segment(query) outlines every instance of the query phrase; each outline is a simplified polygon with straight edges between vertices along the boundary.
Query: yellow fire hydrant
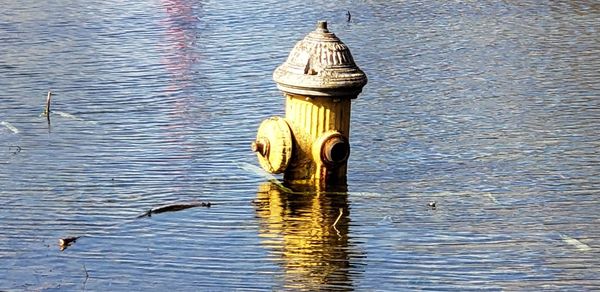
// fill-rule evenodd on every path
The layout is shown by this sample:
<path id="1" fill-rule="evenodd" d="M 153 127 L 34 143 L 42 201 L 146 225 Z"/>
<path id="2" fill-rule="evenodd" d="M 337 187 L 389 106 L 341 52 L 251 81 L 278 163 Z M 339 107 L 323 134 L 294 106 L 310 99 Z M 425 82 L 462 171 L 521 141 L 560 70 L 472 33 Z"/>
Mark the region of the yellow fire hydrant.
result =
<path id="1" fill-rule="evenodd" d="M 347 161 L 350 153 L 349 136 L 351 105 L 351 100 L 356 98 L 367 82 L 367 77 L 356 65 L 348 48 L 336 35 L 330 32 L 325 21 L 319 21 L 316 29 L 295 45 L 285 62 L 274 71 L 273 77 L 286 99 L 285 118 L 273 117 L 264 120 L 259 127 L 256 140 L 252 144 L 252 150 L 256 153 L 262 168 L 271 173 L 284 173 L 284 180 L 292 184 L 329 185 L 346 184 Z"/>

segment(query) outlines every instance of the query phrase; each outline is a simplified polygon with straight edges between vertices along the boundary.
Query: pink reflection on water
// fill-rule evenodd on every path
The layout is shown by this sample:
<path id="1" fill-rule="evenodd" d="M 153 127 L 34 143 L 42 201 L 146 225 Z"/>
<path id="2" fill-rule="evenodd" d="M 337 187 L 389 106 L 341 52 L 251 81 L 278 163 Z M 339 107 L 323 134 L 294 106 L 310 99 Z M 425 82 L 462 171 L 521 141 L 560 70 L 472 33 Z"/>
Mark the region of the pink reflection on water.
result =
<path id="1" fill-rule="evenodd" d="M 167 91 L 177 91 L 182 90 L 191 85 L 193 74 L 192 66 L 199 61 L 200 57 L 196 49 L 197 41 L 197 32 L 196 28 L 200 21 L 196 1 L 178 0 L 163 0 L 162 3 L 168 16 L 160 22 L 165 28 L 165 34 L 167 45 L 167 52 L 162 61 L 165 67 L 171 74 L 172 82 Z"/>

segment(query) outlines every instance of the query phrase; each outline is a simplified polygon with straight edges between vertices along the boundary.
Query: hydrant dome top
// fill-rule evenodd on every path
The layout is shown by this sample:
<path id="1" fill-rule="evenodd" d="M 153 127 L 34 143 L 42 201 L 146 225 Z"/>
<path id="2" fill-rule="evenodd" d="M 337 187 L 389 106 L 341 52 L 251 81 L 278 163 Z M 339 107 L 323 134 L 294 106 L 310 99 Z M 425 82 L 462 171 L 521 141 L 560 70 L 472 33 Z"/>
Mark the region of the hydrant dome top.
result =
<path id="1" fill-rule="evenodd" d="M 325 21 L 319 21 L 315 30 L 311 32 L 294 46 L 286 61 L 274 71 L 273 77 L 280 90 L 289 93 L 310 96 L 346 96 L 354 98 L 360 93 L 367 82 L 367 78 L 364 72 L 356 65 L 348 47 L 333 33 L 329 31 Z"/>

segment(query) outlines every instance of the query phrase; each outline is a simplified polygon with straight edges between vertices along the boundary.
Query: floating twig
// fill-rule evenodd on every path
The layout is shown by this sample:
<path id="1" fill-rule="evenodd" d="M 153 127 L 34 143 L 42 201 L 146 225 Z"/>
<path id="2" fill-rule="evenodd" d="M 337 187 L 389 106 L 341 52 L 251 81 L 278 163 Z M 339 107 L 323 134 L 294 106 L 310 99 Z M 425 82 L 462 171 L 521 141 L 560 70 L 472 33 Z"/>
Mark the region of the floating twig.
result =
<path id="1" fill-rule="evenodd" d="M 82 264 L 84 272 L 85 272 L 85 278 L 83 284 L 83 289 L 85 292 L 85 287 L 89 278 L 89 274 L 85 266 L 85 264 Z"/>
<path id="2" fill-rule="evenodd" d="M 333 224 L 334 229 L 336 225 L 342 216 L 343 212 L 343 208 L 339 208 L 339 212 L 340 212 L 337 218 Z"/>
<path id="3" fill-rule="evenodd" d="M 560 234 L 561 239 L 566 243 L 576 248 L 578 251 L 587 252 L 592 250 L 592 247 L 576 239 L 564 234 Z"/>
<path id="4" fill-rule="evenodd" d="M 49 124 L 50 122 L 50 109 L 52 93 L 51 91 L 48 91 L 46 103 L 45 109 L 43 115 L 45 115 L 47 118 Z"/>
<path id="5" fill-rule="evenodd" d="M 340 231 L 336 228 L 336 225 L 342 216 L 343 212 L 343 208 L 339 208 L 339 214 L 336 220 L 335 221 L 332 226 L 336 232 L 338 236 L 338 237 L 342 238 L 341 237 Z"/>
<path id="6" fill-rule="evenodd" d="M 6 121 L 0 121 L 0 125 L 1 125 L 5 127 L 9 130 L 15 134 L 18 134 L 20 131 L 13 125 L 10 122 Z"/>
<path id="7" fill-rule="evenodd" d="M 196 202 L 194 203 L 189 203 L 173 204 L 155 208 L 149 210 L 143 214 L 136 217 L 136 218 L 149 217 L 155 214 L 166 212 L 170 212 L 182 210 L 195 207 L 203 207 L 210 208 L 213 204 L 209 202 Z M 60 250 L 63 251 L 76 242 L 76 241 L 83 236 L 76 236 L 72 237 L 68 237 L 60 238 L 58 242 Z M 117 224 L 112 226 L 114 227 L 131 222 L 136 219 L 131 217 L 128 221 Z M 86 274 L 87 276 L 87 269 Z"/>
<path id="8" fill-rule="evenodd" d="M 484 194 L 495 204 L 499 204 L 499 203 L 496 199 L 492 194 L 488 192 L 489 193 Z"/>
<path id="9" fill-rule="evenodd" d="M 78 236 L 76 237 L 72 237 L 60 238 L 59 241 L 59 247 L 61 251 L 65 250 L 67 248 L 74 243 L 75 243 L 78 238 L 81 238 Z"/>
<path id="10" fill-rule="evenodd" d="M 154 214 L 157 214 L 167 212 L 173 212 L 195 207 L 205 207 L 210 208 L 212 204 L 209 202 L 199 202 L 199 203 L 177 204 L 173 204 L 165 206 L 150 209 L 141 215 L 137 216 L 137 218 L 147 217 L 151 217 L 153 213 Z"/>

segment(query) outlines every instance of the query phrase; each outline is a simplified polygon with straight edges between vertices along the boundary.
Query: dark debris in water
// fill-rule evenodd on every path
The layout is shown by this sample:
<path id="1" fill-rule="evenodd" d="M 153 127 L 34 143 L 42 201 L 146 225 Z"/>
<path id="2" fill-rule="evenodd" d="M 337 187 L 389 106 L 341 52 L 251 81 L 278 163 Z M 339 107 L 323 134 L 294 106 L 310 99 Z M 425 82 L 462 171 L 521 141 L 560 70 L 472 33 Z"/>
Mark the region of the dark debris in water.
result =
<path id="1" fill-rule="evenodd" d="M 191 208 L 198 207 L 203 207 L 210 208 L 212 204 L 209 202 L 200 202 L 196 203 L 184 203 L 174 204 L 153 208 L 147 211 L 141 215 L 137 216 L 137 218 L 147 217 L 151 217 L 153 214 L 157 214 L 167 212 L 173 212 Z"/>
<path id="2" fill-rule="evenodd" d="M 433 210 L 436 210 L 437 206 L 437 202 L 433 200 L 428 202 L 428 207 Z"/>
<path id="3" fill-rule="evenodd" d="M 138 216 L 135 218 L 150 217 L 154 214 L 157 214 L 167 212 L 173 212 L 195 207 L 201 207 L 210 208 L 213 204 L 209 202 L 195 202 L 193 203 L 182 203 L 172 204 L 155 208 L 153 208 Z M 59 247 L 62 252 L 77 241 L 76 240 L 80 238 L 80 235 L 75 237 L 65 237 L 59 239 Z"/>
<path id="4" fill-rule="evenodd" d="M 78 236 L 76 237 L 70 237 L 60 238 L 59 241 L 59 247 L 61 251 L 63 251 L 76 242 L 77 239 L 81 237 Z"/>
<path id="5" fill-rule="evenodd" d="M 15 155 L 21 152 L 22 151 L 22 147 L 21 147 L 17 145 L 10 145 L 9 148 L 9 152 L 10 152 Z"/>

